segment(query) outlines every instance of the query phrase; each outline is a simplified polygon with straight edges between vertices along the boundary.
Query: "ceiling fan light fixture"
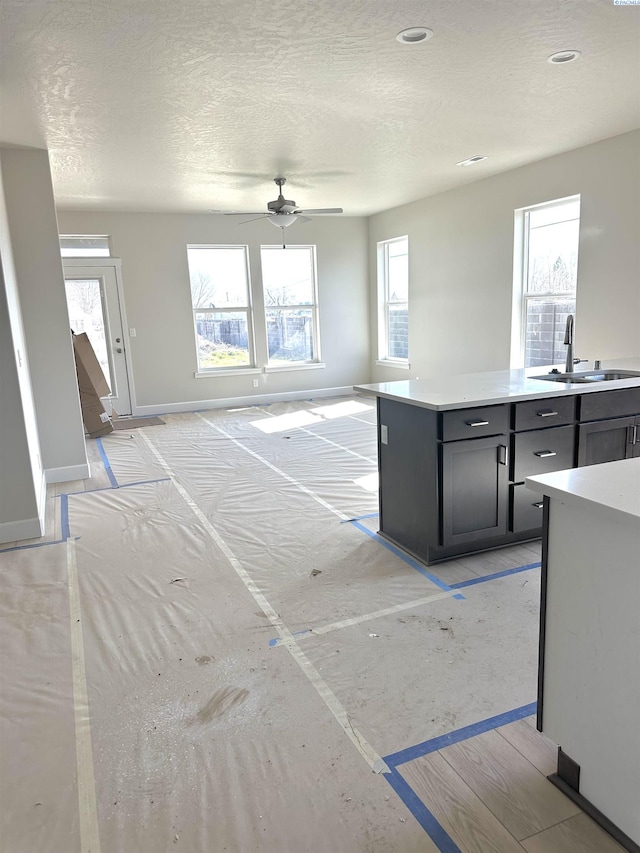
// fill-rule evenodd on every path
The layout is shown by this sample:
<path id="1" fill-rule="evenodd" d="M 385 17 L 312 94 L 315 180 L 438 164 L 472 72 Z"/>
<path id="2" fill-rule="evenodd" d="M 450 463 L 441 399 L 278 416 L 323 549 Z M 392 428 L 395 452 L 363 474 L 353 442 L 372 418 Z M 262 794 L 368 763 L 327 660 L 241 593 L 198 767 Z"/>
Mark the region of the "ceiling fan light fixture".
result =
<path id="1" fill-rule="evenodd" d="M 547 62 L 551 64 L 566 64 L 575 61 L 581 57 L 581 52 L 577 50 L 565 50 L 554 53 L 547 57 Z"/>
<path id="2" fill-rule="evenodd" d="M 286 214 L 284 215 L 275 215 L 268 217 L 268 221 L 277 227 L 284 228 L 289 226 L 295 223 L 299 219 L 298 215 L 294 214 Z"/>
<path id="3" fill-rule="evenodd" d="M 433 36 L 433 32 L 431 29 L 424 27 L 411 27 L 400 32 L 396 35 L 396 39 L 400 44 L 410 45 L 422 43 L 428 40 Z"/>

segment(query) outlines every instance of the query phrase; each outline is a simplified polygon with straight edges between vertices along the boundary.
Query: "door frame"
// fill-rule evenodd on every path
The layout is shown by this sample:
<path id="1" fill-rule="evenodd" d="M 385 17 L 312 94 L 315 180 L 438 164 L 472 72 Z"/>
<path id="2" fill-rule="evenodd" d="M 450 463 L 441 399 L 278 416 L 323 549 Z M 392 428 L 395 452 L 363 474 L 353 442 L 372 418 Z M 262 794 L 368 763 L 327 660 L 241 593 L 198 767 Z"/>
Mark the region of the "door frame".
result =
<path id="1" fill-rule="evenodd" d="M 113 257 L 74 257 L 74 258 L 62 258 L 64 277 L 72 277 L 74 268 L 91 268 L 96 270 L 96 276 L 103 270 L 108 269 L 113 271 L 115 278 L 118 301 L 118 310 L 123 334 L 124 358 L 131 408 L 131 414 L 136 415 L 137 405 L 133 373 L 128 342 L 130 338 L 126 314 L 121 267 L 121 259 Z"/>

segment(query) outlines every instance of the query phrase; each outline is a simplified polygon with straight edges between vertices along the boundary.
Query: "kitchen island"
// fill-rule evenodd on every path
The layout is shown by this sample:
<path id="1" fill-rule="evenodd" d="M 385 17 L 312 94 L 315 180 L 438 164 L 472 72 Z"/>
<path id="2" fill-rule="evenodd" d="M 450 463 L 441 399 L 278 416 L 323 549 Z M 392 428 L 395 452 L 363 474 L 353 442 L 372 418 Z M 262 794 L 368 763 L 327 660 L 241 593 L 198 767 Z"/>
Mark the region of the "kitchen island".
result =
<path id="1" fill-rule="evenodd" d="M 609 381 L 587 378 L 588 371 L 574 374 L 576 381 L 561 382 L 542 367 L 353 386 L 357 392 L 377 397 L 380 534 L 428 565 L 469 553 L 539 538 L 542 532 L 542 494 L 534 494 L 524 486 L 526 477 L 558 470 L 640 456 L 640 358 L 607 362 L 601 369 L 618 371 L 621 378 Z"/>
<path id="2" fill-rule="evenodd" d="M 630 852 L 640 849 L 640 458 L 530 477 L 525 484 L 545 496 L 538 701 L 538 729 L 559 745 L 557 773 L 549 778 L 602 825 Z"/>

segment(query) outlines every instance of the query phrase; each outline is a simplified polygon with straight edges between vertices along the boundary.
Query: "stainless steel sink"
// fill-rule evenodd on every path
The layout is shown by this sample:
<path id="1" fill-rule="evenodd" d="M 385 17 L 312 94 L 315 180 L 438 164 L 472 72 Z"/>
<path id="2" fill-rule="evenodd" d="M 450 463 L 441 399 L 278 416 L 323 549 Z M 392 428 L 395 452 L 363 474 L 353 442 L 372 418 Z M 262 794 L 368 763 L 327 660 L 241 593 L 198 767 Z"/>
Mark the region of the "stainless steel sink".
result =
<path id="1" fill-rule="evenodd" d="M 599 382 L 621 380 L 640 377 L 640 372 L 628 370 L 618 370 L 612 369 L 608 370 L 582 371 L 574 373 L 549 373 L 544 375 L 529 377 L 533 379 L 574 384 Z"/>

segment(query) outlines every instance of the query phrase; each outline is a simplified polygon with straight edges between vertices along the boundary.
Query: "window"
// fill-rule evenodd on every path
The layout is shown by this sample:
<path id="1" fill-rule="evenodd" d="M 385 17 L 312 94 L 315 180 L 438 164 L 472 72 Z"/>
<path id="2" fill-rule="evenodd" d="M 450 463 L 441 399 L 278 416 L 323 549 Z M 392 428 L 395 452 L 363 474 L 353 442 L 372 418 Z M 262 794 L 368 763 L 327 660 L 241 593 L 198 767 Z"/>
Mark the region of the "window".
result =
<path id="1" fill-rule="evenodd" d="M 268 355 L 268 365 L 273 367 L 304 363 L 318 362 L 320 357 L 319 346 L 315 252 L 315 246 L 291 246 L 284 250 L 280 247 L 262 246 L 261 251 L 261 260 L 267 333 Z"/>
<path id="2" fill-rule="evenodd" d="M 378 353 L 379 360 L 395 362 L 408 365 L 408 237 L 403 237 L 378 243 L 379 340 Z"/>
<path id="3" fill-rule="evenodd" d="M 563 343 L 567 315 L 575 314 L 576 300 L 580 212 L 580 198 L 577 196 L 525 209 L 516 212 L 516 263 L 512 358 L 512 367 L 529 367 L 563 363 L 566 357 L 566 348 Z"/>
<path id="4" fill-rule="evenodd" d="M 60 235 L 59 239 L 60 243 L 61 254 L 63 258 L 86 257 L 110 257 L 111 254 L 108 236 L 100 235 Z"/>
<path id="5" fill-rule="evenodd" d="M 187 250 L 199 371 L 222 370 L 232 368 L 251 368 L 255 366 L 251 304 L 247 250 L 245 246 L 188 246 Z"/>

